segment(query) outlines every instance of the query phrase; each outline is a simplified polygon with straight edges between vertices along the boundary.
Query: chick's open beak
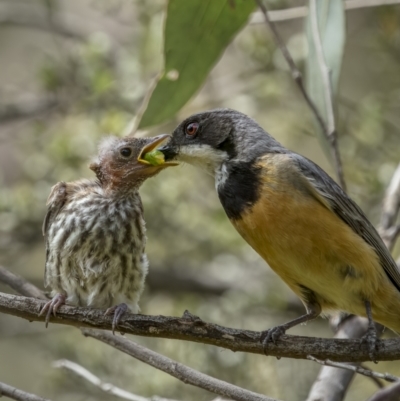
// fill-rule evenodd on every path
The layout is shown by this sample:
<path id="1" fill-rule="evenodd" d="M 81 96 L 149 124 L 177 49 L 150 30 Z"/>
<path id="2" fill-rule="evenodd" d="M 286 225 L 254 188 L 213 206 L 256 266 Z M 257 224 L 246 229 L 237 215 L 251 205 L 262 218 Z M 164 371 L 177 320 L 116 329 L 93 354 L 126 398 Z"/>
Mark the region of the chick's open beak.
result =
<path id="1" fill-rule="evenodd" d="M 158 150 L 156 148 L 167 139 L 171 138 L 171 136 L 167 134 L 163 134 L 152 138 L 151 137 L 152 141 L 143 147 L 138 157 L 138 162 L 142 164 L 155 166 L 162 167 L 175 166 L 180 163 L 174 162 L 169 162 L 165 161 L 164 154 Z"/>

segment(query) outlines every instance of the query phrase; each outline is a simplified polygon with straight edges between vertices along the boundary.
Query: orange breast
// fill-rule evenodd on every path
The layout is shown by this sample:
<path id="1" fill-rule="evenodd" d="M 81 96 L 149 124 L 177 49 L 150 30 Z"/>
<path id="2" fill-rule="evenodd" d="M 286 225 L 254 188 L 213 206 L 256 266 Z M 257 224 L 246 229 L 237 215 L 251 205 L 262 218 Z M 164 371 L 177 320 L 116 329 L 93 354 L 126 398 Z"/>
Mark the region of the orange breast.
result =
<path id="1" fill-rule="evenodd" d="M 273 270 L 301 297 L 300 285 L 307 287 L 316 293 L 323 309 L 339 309 L 358 314 L 364 314 L 364 300 L 373 297 L 380 286 L 388 281 L 374 250 L 333 212 L 316 198 L 299 187 L 295 188 L 292 184 L 294 177 L 288 177 L 288 171 L 279 163 L 268 163 L 263 179 L 262 194 L 258 202 L 242 214 L 241 218 L 232 222 L 240 234 L 268 263 Z"/>

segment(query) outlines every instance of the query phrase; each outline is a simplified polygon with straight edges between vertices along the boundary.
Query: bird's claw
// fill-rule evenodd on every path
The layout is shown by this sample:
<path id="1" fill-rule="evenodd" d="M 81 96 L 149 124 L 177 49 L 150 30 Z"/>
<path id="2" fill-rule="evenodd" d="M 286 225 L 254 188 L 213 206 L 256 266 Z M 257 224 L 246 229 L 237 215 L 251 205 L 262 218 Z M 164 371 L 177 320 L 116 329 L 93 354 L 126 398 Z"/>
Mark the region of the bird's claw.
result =
<path id="1" fill-rule="evenodd" d="M 114 315 L 112 325 L 112 333 L 115 334 L 115 330 L 118 325 L 123 314 L 127 312 L 129 310 L 128 306 L 124 303 L 123 303 L 116 305 L 107 309 L 105 313 L 105 315 L 109 315 L 113 314 Z"/>
<path id="2" fill-rule="evenodd" d="M 58 310 L 61 305 L 65 304 L 66 298 L 67 297 L 63 294 L 57 293 L 55 296 L 44 305 L 39 314 L 39 316 L 41 316 L 47 311 L 46 317 L 45 320 L 45 327 L 47 328 L 52 312 L 55 317 Z"/>
<path id="3" fill-rule="evenodd" d="M 368 354 L 371 360 L 375 363 L 377 363 L 376 359 L 376 355 L 378 340 L 376 329 L 374 324 L 370 324 L 366 332 L 361 339 L 361 344 L 366 344 L 368 349 Z"/>
<path id="4" fill-rule="evenodd" d="M 286 330 L 286 329 L 283 325 L 281 326 L 277 326 L 270 329 L 266 330 L 261 333 L 260 340 L 263 346 L 264 352 L 265 354 L 267 351 L 269 342 L 274 342 L 272 343 L 276 344 L 280 337 L 285 334 Z"/>

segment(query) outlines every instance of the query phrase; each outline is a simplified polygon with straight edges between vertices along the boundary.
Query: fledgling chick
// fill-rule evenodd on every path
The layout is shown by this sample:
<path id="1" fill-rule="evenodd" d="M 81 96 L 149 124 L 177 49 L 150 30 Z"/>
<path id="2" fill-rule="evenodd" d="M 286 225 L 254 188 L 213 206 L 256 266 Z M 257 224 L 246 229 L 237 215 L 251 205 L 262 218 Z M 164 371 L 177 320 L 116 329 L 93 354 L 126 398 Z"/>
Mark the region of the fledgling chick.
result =
<path id="1" fill-rule="evenodd" d="M 143 159 L 169 136 L 161 135 L 153 138 L 126 138 L 108 137 L 100 143 L 97 160 L 89 166 L 96 174 L 98 180 L 82 180 L 71 182 L 59 182 L 52 189 L 47 202 L 47 212 L 43 225 L 43 234 L 46 240 L 45 286 L 51 286 L 53 299 L 46 303 L 40 314 L 46 313 L 46 328 L 52 312 L 55 316 L 58 309 L 64 303 L 95 308 L 108 308 L 106 314 L 114 314 L 113 323 L 113 332 L 124 312 L 131 310 L 134 314 L 139 312 L 138 302 L 143 289 L 148 267 L 148 260 L 145 252 L 146 238 L 142 202 L 138 191 L 141 184 L 164 168 L 175 163 L 166 163 L 153 165 Z"/>

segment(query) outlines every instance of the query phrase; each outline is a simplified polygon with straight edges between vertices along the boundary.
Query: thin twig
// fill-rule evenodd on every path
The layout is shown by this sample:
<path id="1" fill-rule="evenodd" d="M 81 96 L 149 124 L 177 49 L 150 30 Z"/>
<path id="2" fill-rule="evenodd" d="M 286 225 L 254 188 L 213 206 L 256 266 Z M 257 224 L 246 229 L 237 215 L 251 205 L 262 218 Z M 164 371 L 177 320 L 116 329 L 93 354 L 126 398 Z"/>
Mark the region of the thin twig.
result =
<path id="1" fill-rule="evenodd" d="M 21 401 L 51 401 L 48 399 L 46 399 L 31 393 L 26 392 L 11 386 L 4 383 L 0 382 L 0 397 L 4 396 L 14 400 Z"/>
<path id="2" fill-rule="evenodd" d="M 78 364 L 74 362 L 64 359 L 56 361 L 52 364 L 56 368 L 62 368 L 75 374 L 85 380 L 86 380 L 103 391 L 107 393 L 111 394 L 117 397 L 133 401 L 175 401 L 177 400 L 168 399 L 163 397 L 157 396 L 153 396 L 149 398 L 144 397 L 136 395 L 132 393 L 122 389 L 109 383 L 104 382 L 99 378 L 85 368 Z M 229 401 L 218 397 L 211 401 Z"/>
<path id="3" fill-rule="evenodd" d="M 46 300 L 47 298 L 42 291 L 22 277 L 15 274 L 7 270 L 7 269 L 0 265 L 0 282 L 2 282 L 9 286 L 17 292 L 25 296 L 30 297 Z"/>
<path id="4" fill-rule="evenodd" d="M 378 388 L 384 388 L 385 386 L 381 380 L 372 376 L 367 377 L 370 379 L 371 379 Z M 372 370 L 366 366 L 365 365 L 360 363 L 360 364 L 358 365 L 367 370 Z"/>
<path id="5" fill-rule="evenodd" d="M 304 6 L 300 6 L 279 10 L 272 10 L 267 13 L 271 21 L 278 22 L 307 17 L 308 13 L 308 7 Z M 400 0 L 348 0 L 344 2 L 345 10 L 351 10 L 370 7 L 387 6 L 392 5 L 396 5 L 400 4 Z M 264 22 L 263 16 L 259 13 L 255 12 L 251 17 L 250 24 L 259 24 Z"/>
<path id="6" fill-rule="evenodd" d="M 399 401 L 400 397 L 400 383 L 397 383 L 389 387 L 382 389 L 373 395 L 368 401 Z"/>
<path id="7" fill-rule="evenodd" d="M 278 401 L 263 395 L 252 392 L 223 381 L 204 374 L 171 359 L 157 353 L 131 341 L 122 337 L 118 337 L 101 330 L 86 329 L 82 329 L 83 334 L 103 342 L 153 367 L 165 372 L 187 384 L 202 388 L 209 391 L 224 397 L 228 397 L 234 400 L 241 401 Z"/>
<path id="8" fill-rule="evenodd" d="M 326 360 L 320 360 L 310 355 L 306 358 L 317 363 L 321 365 L 326 366 L 348 370 L 369 377 L 373 377 L 387 381 L 392 383 L 400 381 L 400 378 L 395 376 L 388 373 L 381 373 L 373 371 L 369 369 L 366 369 L 360 366 L 351 365 L 344 363 L 335 362 L 328 359 Z"/>
<path id="9" fill-rule="evenodd" d="M 320 371 L 315 381 L 310 389 L 309 394 L 306 401 L 342 401 L 345 395 L 347 389 L 355 373 L 347 370 L 336 369 L 329 366 L 323 366 Z M 368 325 L 367 319 L 352 315 L 341 321 L 339 330 L 335 333 L 335 338 L 347 339 L 356 338 L 361 338 L 366 333 Z M 337 322 L 333 325 L 337 328 Z"/>
<path id="10" fill-rule="evenodd" d="M 400 162 L 396 170 L 386 191 L 383 203 L 380 225 L 380 234 L 388 249 L 392 250 L 395 244 L 397 238 L 400 234 L 400 227 L 396 225 L 397 217 L 400 211 Z"/>
<path id="11" fill-rule="evenodd" d="M 288 65 L 293 79 L 299 88 L 307 104 L 315 116 L 320 127 L 330 146 L 333 160 L 334 160 L 336 173 L 339 183 L 344 191 L 346 190 L 345 182 L 344 180 L 340 155 L 337 144 L 337 139 L 336 131 L 331 131 L 331 130 L 324 120 L 316 106 L 306 91 L 303 82 L 302 74 L 297 67 L 292 57 L 279 33 L 274 23 L 269 19 L 268 11 L 262 1 L 263 0 L 255 0 L 263 14 L 266 24 L 270 29 L 280 50 Z"/>
<path id="12" fill-rule="evenodd" d="M 132 401 L 175 401 L 173 400 L 160 397 L 155 397 L 147 398 L 139 396 L 106 382 L 104 382 L 99 378 L 82 366 L 69 360 L 63 359 L 56 361 L 51 365 L 56 368 L 62 368 L 72 372 L 83 379 L 86 380 L 103 391 L 114 396 L 124 399 Z"/>

